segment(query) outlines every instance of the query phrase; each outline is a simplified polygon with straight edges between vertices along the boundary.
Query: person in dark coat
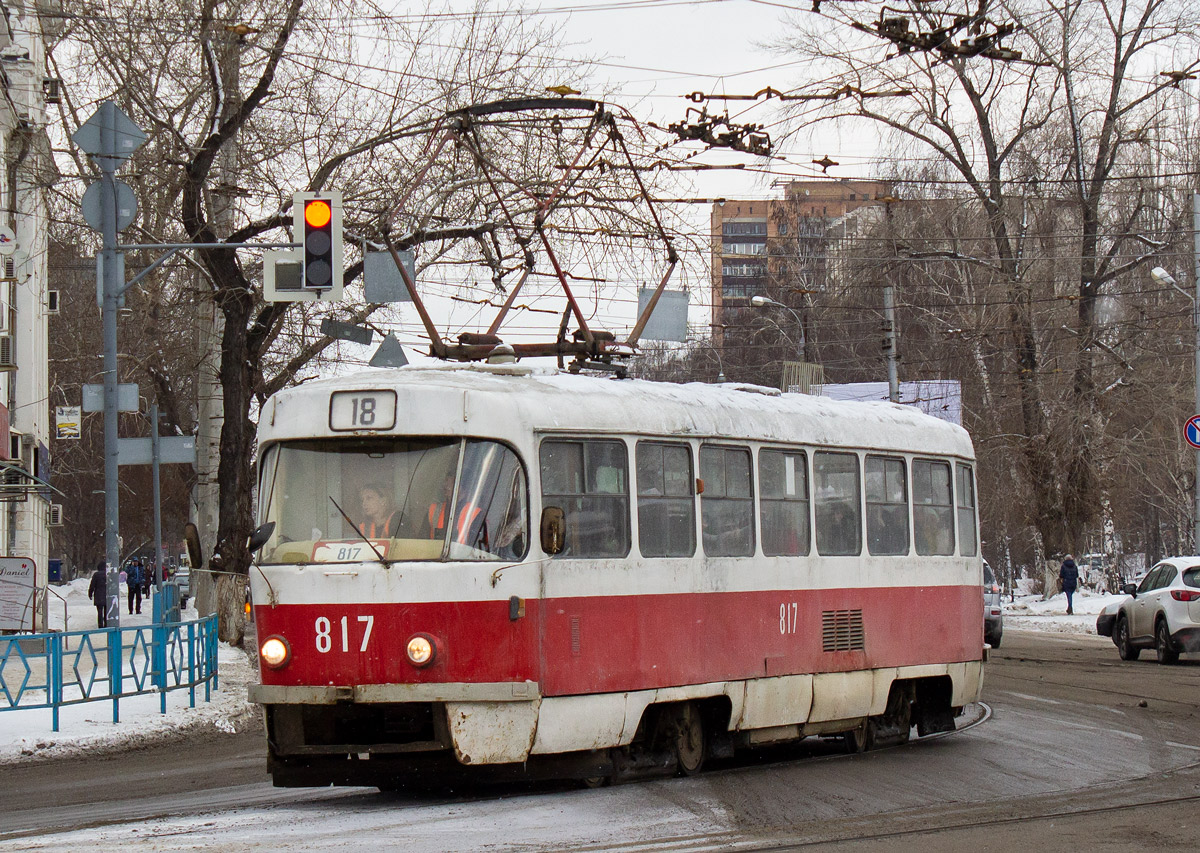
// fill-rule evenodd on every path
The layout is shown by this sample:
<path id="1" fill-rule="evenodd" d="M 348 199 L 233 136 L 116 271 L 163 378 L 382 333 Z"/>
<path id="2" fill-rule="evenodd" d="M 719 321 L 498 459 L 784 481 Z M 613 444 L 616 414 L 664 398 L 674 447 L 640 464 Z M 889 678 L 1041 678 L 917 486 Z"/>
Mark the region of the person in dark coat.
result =
<path id="1" fill-rule="evenodd" d="M 93 602 L 96 608 L 98 628 L 103 629 L 107 627 L 107 574 L 105 561 L 100 561 L 90 581 L 88 592 L 88 596 Z"/>
<path id="2" fill-rule="evenodd" d="M 131 615 L 136 612 L 140 614 L 143 586 L 145 578 L 145 571 L 140 559 L 136 558 L 128 565 L 126 578 L 127 590 L 128 611 Z"/>
<path id="3" fill-rule="evenodd" d="M 1059 575 L 1062 590 L 1065 594 L 1067 599 L 1067 615 L 1073 614 L 1073 596 L 1077 588 L 1079 576 L 1078 567 L 1069 553 L 1061 564 Z"/>

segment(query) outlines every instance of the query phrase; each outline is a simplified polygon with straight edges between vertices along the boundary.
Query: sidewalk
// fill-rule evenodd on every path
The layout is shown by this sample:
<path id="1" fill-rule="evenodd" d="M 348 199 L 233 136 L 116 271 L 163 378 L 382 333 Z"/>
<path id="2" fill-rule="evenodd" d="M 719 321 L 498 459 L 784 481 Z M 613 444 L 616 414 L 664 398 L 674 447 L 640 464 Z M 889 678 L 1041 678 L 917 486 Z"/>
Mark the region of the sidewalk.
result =
<path id="1" fill-rule="evenodd" d="M 120 723 L 112 723 L 113 707 L 110 699 L 62 707 L 60 711 L 60 732 L 53 732 L 50 708 L 0 710 L 0 763 L 95 754 L 108 750 L 135 748 L 141 744 L 175 737 L 195 728 L 213 728 L 233 732 L 254 721 L 260 710 L 246 700 L 248 684 L 257 679 L 256 665 L 247 651 L 218 644 L 219 687 L 212 691 L 212 702 L 204 702 L 204 687 L 197 688 L 195 708 L 189 708 L 189 692 L 186 688 L 167 692 L 167 714 L 160 714 L 160 694 L 152 693 L 120 699 Z M 87 596 L 87 577 L 54 589 L 66 600 L 65 626 L 62 602 L 52 596 L 49 618 L 51 630 L 95 630 L 97 612 Z M 142 614 L 128 614 L 122 586 L 121 627 L 152 625 L 152 603 L 143 597 Z M 198 618 L 193 605 L 182 613 L 184 621 Z M 252 637 L 245 648 L 254 649 Z"/>

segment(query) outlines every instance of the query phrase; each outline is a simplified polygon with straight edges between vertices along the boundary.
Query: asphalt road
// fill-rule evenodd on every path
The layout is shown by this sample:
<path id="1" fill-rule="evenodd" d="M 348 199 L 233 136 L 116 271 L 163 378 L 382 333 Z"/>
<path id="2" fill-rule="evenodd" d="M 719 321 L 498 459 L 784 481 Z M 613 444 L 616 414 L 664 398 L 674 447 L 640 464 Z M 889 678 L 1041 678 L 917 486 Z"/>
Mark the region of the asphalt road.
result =
<path id="1" fill-rule="evenodd" d="M 92 759 L 4 767 L 0 776 L 0 850 L 68 850 L 82 843 L 115 843 L 146 850 L 235 849 L 357 849 L 366 838 L 379 839 L 384 849 L 429 850 L 749 851 L 806 849 L 959 851 L 972 850 L 1098 851 L 1200 849 L 1200 656 L 1185 656 L 1178 666 L 1121 662 L 1108 639 L 1010 631 L 987 668 L 984 700 L 993 712 L 984 723 L 951 736 L 858 756 L 833 755 L 828 749 L 779 750 L 750 756 L 691 779 L 667 779 L 586 791 L 561 786 L 416 795 L 345 789 L 282 790 L 271 788 L 264 767 L 261 733 L 218 734 Z"/>

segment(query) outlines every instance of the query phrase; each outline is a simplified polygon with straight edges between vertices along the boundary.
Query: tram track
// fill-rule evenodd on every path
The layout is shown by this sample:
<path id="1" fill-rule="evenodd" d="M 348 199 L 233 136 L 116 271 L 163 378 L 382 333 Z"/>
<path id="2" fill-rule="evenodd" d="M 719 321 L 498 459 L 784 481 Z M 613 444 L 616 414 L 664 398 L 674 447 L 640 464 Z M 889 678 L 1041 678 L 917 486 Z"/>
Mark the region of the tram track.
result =
<path id="1" fill-rule="evenodd" d="M 671 851 L 741 853 L 767 853 L 841 844 L 883 842 L 968 830 L 984 831 L 988 829 L 1047 821 L 1080 820 L 1142 809 L 1200 804 L 1200 793 L 1182 793 L 1171 796 L 1145 796 L 1129 801 L 1080 807 L 1080 799 L 1114 797 L 1111 784 L 995 803 L 971 803 L 932 810 L 891 812 L 833 822 L 822 821 L 809 832 L 791 830 L 778 832 L 770 840 L 741 831 L 727 831 L 659 839 L 649 842 L 635 842 L 571 848 L 578 853 L 667 853 Z M 1200 782 L 1200 764 L 1199 760 L 1165 774 L 1155 773 L 1124 780 L 1126 785 L 1151 784 L 1158 786 L 1184 776 L 1194 776 L 1193 787 Z M 884 832 L 863 830 L 881 823 L 902 825 Z M 1003 808 L 1004 814 L 988 816 L 987 812 Z"/>

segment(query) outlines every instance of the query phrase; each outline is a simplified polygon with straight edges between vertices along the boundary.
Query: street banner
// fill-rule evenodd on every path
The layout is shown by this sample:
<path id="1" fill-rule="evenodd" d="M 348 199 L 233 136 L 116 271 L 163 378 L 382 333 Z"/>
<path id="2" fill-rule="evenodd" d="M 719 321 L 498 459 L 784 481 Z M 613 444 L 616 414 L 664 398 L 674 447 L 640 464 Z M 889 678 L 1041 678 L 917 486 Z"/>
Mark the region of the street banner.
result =
<path id="1" fill-rule="evenodd" d="M 78 406 L 58 406 L 56 410 L 56 438 L 61 439 L 81 439 L 81 420 L 82 408 Z"/>

